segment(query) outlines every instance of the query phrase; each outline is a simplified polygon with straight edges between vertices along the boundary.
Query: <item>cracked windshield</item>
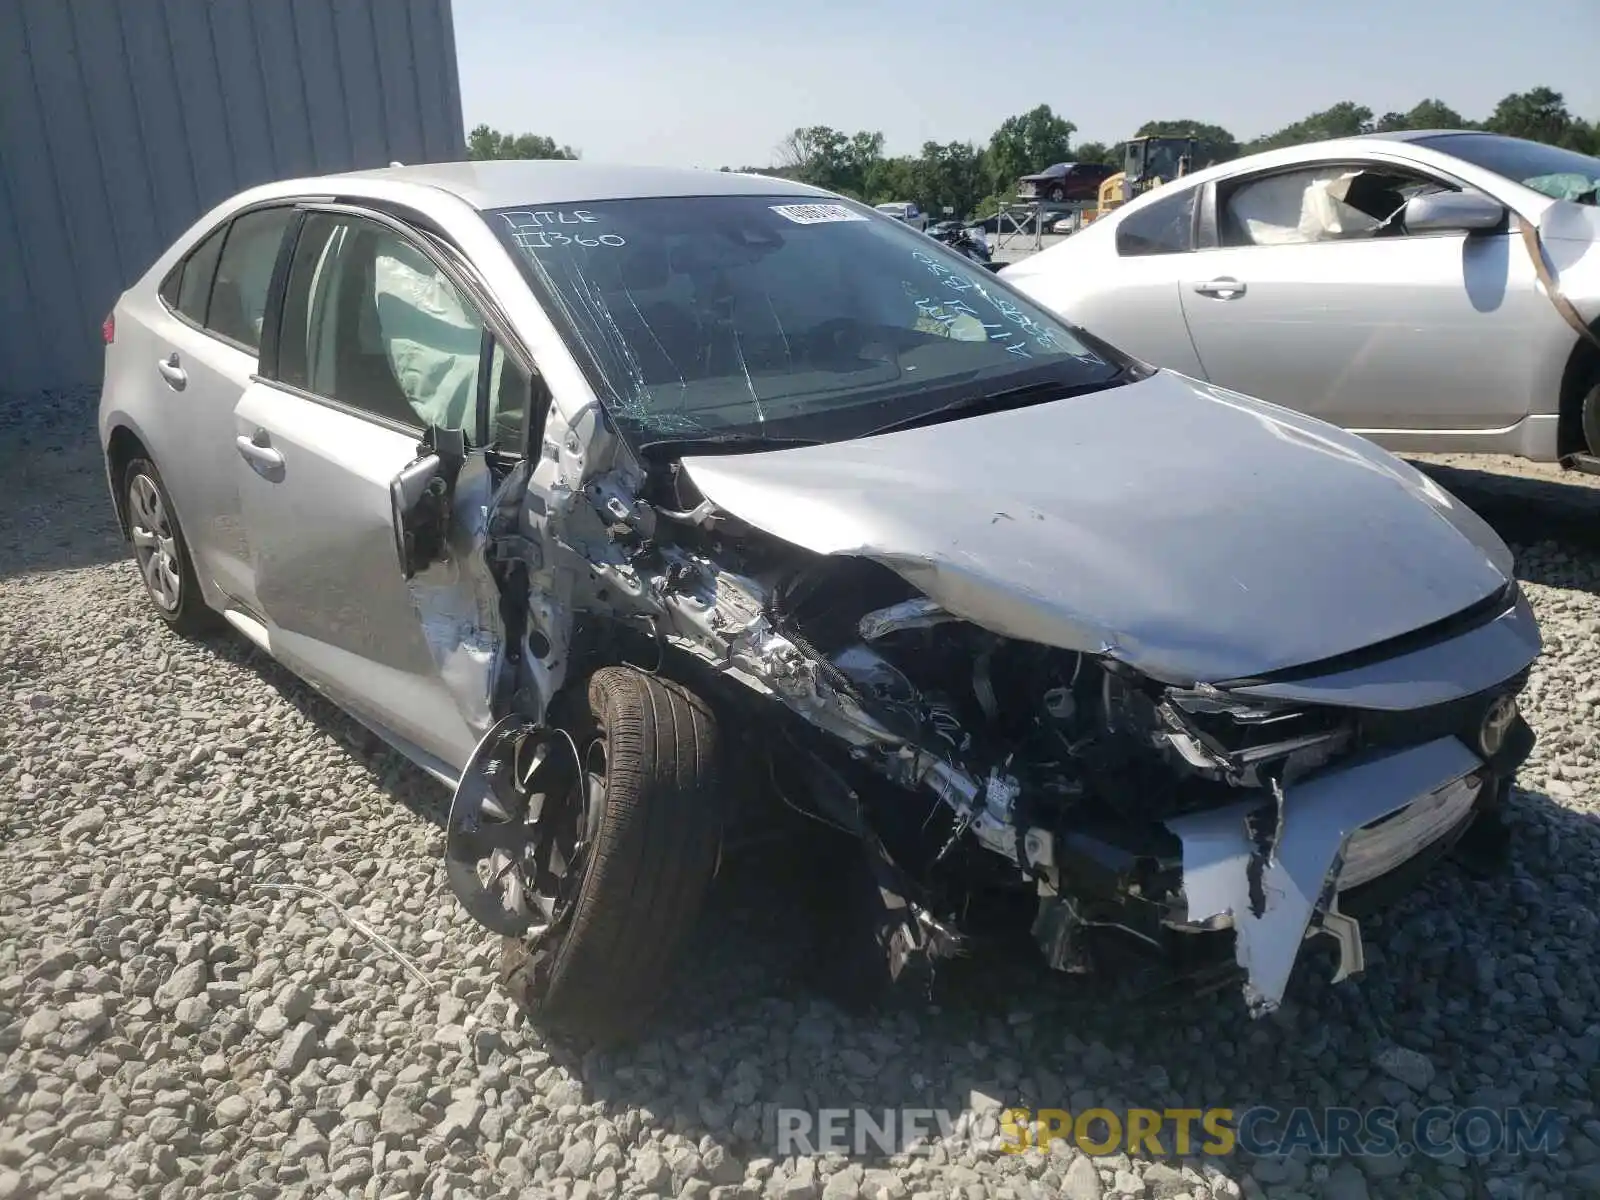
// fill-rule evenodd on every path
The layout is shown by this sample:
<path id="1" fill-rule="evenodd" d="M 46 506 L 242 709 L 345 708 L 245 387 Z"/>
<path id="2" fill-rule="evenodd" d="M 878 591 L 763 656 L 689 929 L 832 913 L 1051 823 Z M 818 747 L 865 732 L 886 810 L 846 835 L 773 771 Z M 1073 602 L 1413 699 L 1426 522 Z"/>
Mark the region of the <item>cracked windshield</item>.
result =
<path id="1" fill-rule="evenodd" d="M 1088 348 L 1069 328 L 924 235 L 842 203 L 796 203 L 794 197 L 727 196 L 620 200 L 559 209 L 498 211 L 501 234 L 517 248 L 597 390 L 627 434 L 639 440 L 747 435 L 831 439 L 862 434 L 884 421 L 902 420 L 949 398 L 949 389 L 1003 390 L 1017 377 L 1074 388 L 1108 381 L 1119 367 Z"/>

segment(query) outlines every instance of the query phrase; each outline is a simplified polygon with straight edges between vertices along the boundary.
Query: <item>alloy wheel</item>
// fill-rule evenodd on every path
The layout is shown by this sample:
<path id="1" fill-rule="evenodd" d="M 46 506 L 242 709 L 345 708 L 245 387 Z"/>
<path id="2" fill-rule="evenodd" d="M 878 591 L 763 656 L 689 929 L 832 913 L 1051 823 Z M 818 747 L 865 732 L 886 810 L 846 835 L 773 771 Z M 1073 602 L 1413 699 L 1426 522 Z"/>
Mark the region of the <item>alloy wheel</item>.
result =
<path id="1" fill-rule="evenodd" d="M 159 488 L 150 476 L 140 473 L 131 477 L 128 487 L 130 533 L 137 562 L 147 589 L 157 605 L 168 614 L 177 613 L 182 600 L 181 572 L 175 533 Z"/>
<path id="2" fill-rule="evenodd" d="M 493 932 L 518 937 L 560 927 L 569 915 L 580 888 L 596 820 L 605 803 L 605 742 L 601 734 L 581 749 L 564 731 L 515 723 L 485 740 L 458 789 L 448 820 L 446 841 L 447 875 L 453 891 L 471 917 Z"/>

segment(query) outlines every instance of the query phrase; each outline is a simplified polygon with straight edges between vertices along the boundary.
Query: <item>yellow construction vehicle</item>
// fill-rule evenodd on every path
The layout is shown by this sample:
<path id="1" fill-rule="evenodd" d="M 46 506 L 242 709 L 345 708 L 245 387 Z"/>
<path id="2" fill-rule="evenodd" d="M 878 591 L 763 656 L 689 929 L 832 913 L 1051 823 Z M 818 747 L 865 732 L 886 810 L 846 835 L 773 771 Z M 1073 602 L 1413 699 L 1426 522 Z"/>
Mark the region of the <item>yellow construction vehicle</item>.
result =
<path id="1" fill-rule="evenodd" d="M 1164 182 L 1188 174 L 1193 168 L 1197 150 L 1197 140 L 1191 137 L 1170 137 L 1148 136 L 1131 139 L 1124 144 L 1124 170 L 1105 179 L 1099 187 L 1096 208 L 1083 216 L 1085 222 L 1098 218 L 1127 200 Z"/>

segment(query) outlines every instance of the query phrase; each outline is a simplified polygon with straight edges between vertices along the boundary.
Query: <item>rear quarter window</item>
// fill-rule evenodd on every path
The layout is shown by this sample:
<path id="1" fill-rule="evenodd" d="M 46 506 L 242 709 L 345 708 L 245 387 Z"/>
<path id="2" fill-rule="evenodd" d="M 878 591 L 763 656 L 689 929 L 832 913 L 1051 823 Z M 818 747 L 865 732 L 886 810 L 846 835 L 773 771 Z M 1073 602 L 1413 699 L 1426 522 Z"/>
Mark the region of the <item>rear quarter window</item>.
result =
<path id="1" fill-rule="evenodd" d="M 172 284 L 173 275 L 179 276 L 172 288 L 176 298 L 169 301 L 177 311 L 201 327 L 206 321 L 209 299 L 217 264 L 228 227 L 225 223 L 206 237 L 180 264 L 167 279 Z M 168 286 L 163 284 L 162 295 L 165 300 L 168 296 Z"/>
<path id="2" fill-rule="evenodd" d="M 1148 204 L 1119 223 L 1116 234 L 1116 245 L 1119 256 L 1141 256 L 1187 252 L 1194 249 L 1194 223 L 1197 189 L 1191 187 Z"/>

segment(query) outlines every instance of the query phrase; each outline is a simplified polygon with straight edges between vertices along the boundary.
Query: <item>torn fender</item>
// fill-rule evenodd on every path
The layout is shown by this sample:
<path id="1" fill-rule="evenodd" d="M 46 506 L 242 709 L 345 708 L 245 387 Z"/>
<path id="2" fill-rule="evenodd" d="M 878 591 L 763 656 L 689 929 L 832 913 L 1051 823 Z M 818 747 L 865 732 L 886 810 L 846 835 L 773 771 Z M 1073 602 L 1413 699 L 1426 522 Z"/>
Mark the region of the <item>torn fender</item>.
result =
<path id="1" fill-rule="evenodd" d="M 1253 839 L 1247 821 L 1261 806 L 1259 799 L 1171 819 L 1164 823 L 1181 840 L 1183 886 L 1189 922 L 1199 927 L 1230 916 L 1235 933 L 1237 962 L 1246 971 L 1245 998 L 1253 1016 L 1278 1008 L 1314 913 L 1323 901 L 1348 839 L 1360 828 L 1446 788 L 1484 764 L 1457 738 L 1447 737 L 1315 777 L 1284 790 L 1280 835 L 1272 846 L 1264 846 Z M 1346 936 L 1359 936 L 1352 922 L 1344 921 Z"/>
<path id="2" fill-rule="evenodd" d="M 950 612 L 1004 636 L 1072 650 L 1111 654 L 1160 682 L 1183 683 L 1252 677 L 1336 657 L 1453 616 L 1505 587 L 1511 556 L 1492 530 L 1431 481 L 1370 443 L 1316 420 L 1159 371 L 1145 380 L 1087 395 L 856 440 L 780 451 L 684 459 L 684 466 L 706 498 L 755 527 L 817 553 L 858 555 L 883 562 Z"/>

